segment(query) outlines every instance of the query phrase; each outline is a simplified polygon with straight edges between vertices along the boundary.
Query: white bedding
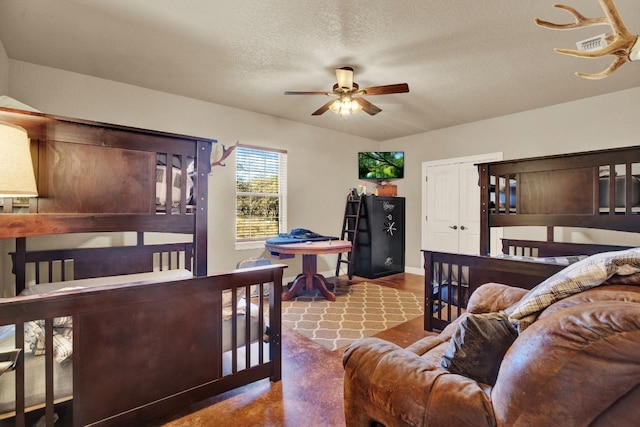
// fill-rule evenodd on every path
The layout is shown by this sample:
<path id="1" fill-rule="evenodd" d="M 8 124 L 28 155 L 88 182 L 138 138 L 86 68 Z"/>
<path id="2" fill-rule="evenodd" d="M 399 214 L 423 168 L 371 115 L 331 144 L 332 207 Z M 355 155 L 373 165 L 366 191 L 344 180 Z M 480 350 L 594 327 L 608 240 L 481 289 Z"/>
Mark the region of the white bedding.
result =
<path id="1" fill-rule="evenodd" d="M 186 194 L 182 198 L 181 193 L 182 170 L 174 166 L 172 169 L 172 208 L 178 208 L 182 200 L 183 201 L 188 204 L 191 198 L 194 184 L 192 177 L 187 174 L 186 179 Z M 167 180 L 166 165 L 156 165 L 156 205 L 161 206 L 165 206 L 166 202 Z"/>
<path id="2" fill-rule="evenodd" d="M 497 258 L 509 259 L 514 260 L 536 262 L 552 264 L 561 265 L 569 265 L 587 258 L 587 255 L 564 256 L 552 257 L 536 257 L 515 255 L 503 254 L 501 253 L 494 256 Z"/>

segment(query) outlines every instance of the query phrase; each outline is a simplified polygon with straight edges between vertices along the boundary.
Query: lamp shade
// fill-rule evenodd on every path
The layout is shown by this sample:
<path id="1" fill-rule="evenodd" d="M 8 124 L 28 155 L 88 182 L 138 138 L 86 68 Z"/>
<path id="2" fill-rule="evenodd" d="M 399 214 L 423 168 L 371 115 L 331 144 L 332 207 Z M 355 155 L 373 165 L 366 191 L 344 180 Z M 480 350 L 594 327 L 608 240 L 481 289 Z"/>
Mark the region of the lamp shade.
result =
<path id="1" fill-rule="evenodd" d="M 18 126 L 10 124 L 4 122 L 0 122 L 0 197 L 37 197 L 37 190 L 30 150 L 30 142 L 26 130 Z"/>

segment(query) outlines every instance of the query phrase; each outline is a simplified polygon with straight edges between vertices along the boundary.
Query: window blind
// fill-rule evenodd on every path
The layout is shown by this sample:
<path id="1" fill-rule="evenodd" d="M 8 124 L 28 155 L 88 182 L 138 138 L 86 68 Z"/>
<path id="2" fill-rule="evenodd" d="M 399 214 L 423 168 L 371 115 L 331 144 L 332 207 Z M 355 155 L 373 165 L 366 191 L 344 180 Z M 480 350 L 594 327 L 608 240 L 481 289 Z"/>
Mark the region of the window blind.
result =
<path id="1" fill-rule="evenodd" d="M 264 240 L 286 230 L 286 185 L 287 155 L 286 151 L 243 145 L 239 145 L 236 150 L 236 241 Z"/>

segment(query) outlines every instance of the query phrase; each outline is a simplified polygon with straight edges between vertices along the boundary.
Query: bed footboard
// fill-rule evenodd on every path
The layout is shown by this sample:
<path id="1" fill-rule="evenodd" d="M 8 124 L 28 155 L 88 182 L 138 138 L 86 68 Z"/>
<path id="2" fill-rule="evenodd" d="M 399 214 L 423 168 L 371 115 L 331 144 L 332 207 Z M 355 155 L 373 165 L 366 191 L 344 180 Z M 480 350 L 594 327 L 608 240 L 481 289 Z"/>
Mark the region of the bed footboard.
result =
<path id="1" fill-rule="evenodd" d="M 126 246 L 63 249 L 34 251 L 27 251 L 25 239 L 16 239 L 16 252 L 10 253 L 13 263 L 13 272 L 16 278 L 16 296 L 25 290 L 28 284 L 37 285 L 44 283 L 130 274 L 177 269 L 185 269 L 193 271 L 193 243 L 189 242 L 145 245 L 140 235 L 138 245 Z"/>
<path id="2" fill-rule="evenodd" d="M 279 381 L 281 377 L 281 302 L 283 265 L 273 265 L 160 283 L 114 285 L 83 289 L 60 290 L 52 293 L 1 299 L 0 325 L 15 325 L 15 348 L 24 348 L 25 322 L 44 319 L 46 392 L 45 413 L 49 425 L 53 425 L 56 352 L 52 351 L 56 319 L 69 315 L 73 323 L 73 367 L 72 409 L 73 425 L 139 425 L 211 396 L 263 378 Z M 256 297 L 253 301 L 260 328 L 268 329 L 267 341 L 253 339 L 249 308 L 243 316 L 236 301 L 241 297 L 250 298 L 250 287 L 258 285 L 260 295 L 269 286 L 269 301 Z M 28 367 L 25 362 L 15 370 L 15 426 L 25 426 L 25 371 Z M 231 321 L 231 351 L 223 352 L 223 322 Z M 231 313 L 223 309 L 224 291 L 230 291 L 234 303 Z"/>
<path id="3" fill-rule="evenodd" d="M 469 296 L 482 284 L 492 282 L 502 283 L 523 288 L 530 289 L 566 266 L 561 265 L 497 258 L 485 256 L 469 255 L 423 250 L 425 274 L 425 314 L 424 327 L 426 331 L 441 330 L 452 321 L 464 313 Z"/>

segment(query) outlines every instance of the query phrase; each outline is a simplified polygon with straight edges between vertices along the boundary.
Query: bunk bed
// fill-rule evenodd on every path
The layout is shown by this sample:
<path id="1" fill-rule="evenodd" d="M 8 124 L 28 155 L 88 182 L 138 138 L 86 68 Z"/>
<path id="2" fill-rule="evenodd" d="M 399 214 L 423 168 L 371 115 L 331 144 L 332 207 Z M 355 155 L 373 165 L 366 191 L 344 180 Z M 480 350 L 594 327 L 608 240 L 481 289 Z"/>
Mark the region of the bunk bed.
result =
<path id="1" fill-rule="evenodd" d="M 636 232 L 640 231 L 640 146 L 484 163 L 478 165 L 480 192 L 480 255 L 466 255 L 423 250 L 425 274 L 425 330 L 441 329 L 464 312 L 469 295 L 483 283 L 498 282 L 529 289 L 564 268 L 571 262 L 595 253 L 625 249 L 629 246 L 559 242 L 554 241 L 556 227 L 569 227 Z M 502 239 L 502 255 L 490 254 L 491 231 L 495 227 L 541 226 L 546 227 L 546 241 Z"/>
<path id="2" fill-rule="evenodd" d="M 15 239 L 15 250 L 11 254 L 17 296 L 0 298 L 0 344 L 23 350 L 14 371 L 0 374 L 0 423 L 7 418 L 12 425 L 25 426 L 36 415 L 52 426 L 59 409 L 68 409 L 72 425 L 139 425 L 211 396 L 267 377 L 276 382 L 281 379 L 280 304 L 283 264 L 216 273 L 207 273 L 207 193 L 213 140 L 105 124 L 0 107 L 0 120 L 26 129 L 30 140 L 39 197 L 23 201 L 4 198 L 0 215 L 0 239 Z M 29 248 L 40 236 L 75 235 L 117 236 L 122 245 L 33 250 Z M 270 295 L 268 299 L 251 297 L 257 293 Z M 67 346 L 58 346 L 65 337 Z M 58 239 L 47 238 L 48 244 Z"/>

